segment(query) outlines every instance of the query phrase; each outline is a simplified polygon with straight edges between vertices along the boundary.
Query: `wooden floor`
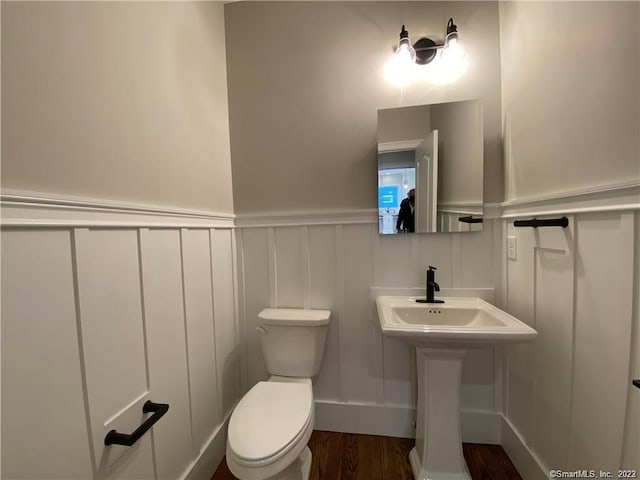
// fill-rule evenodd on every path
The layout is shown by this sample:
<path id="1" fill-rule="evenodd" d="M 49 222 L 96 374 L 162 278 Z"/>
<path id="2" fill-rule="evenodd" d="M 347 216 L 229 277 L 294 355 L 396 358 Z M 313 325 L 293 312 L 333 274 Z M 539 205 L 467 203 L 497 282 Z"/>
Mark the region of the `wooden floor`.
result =
<path id="1" fill-rule="evenodd" d="M 411 469 L 408 459 L 408 454 L 416 442 L 411 439 L 317 431 L 313 431 L 309 444 L 313 456 L 310 480 L 413 480 Z M 473 480 L 520 480 L 521 478 L 501 446 L 497 445 L 471 444 L 463 444 L 463 452 Z M 224 460 L 213 476 L 211 480 L 235 480 Z"/>

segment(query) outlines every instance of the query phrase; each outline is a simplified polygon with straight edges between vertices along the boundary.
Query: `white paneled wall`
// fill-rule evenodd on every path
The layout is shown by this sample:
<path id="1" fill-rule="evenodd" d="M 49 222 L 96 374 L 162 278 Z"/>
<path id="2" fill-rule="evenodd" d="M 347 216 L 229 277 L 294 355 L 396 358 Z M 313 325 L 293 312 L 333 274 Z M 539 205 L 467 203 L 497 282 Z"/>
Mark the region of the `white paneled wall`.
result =
<path id="1" fill-rule="evenodd" d="M 27 231 L 2 232 L 2 346 L 2 478 L 93 478 L 92 448 L 90 444 L 83 384 L 83 370 L 80 359 L 72 261 L 71 234 L 68 230 L 49 230 L 35 235 Z"/>
<path id="2" fill-rule="evenodd" d="M 415 402 L 413 353 L 407 345 L 381 336 L 371 288 L 423 288 L 427 265 L 436 265 L 440 288 L 497 288 L 495 302 L 539 331 L 536 342 L 503 348 L 470 350 L 463 366 L 461 398 L 463 438 L 468 441 L 503 444 L 525 478 L 536 478 L 547 469 L 640 469 L 640 397 L 629 381 L 640 376 L 640 213 L 621 210 L 574 213 L 567 228 L 514 228 L 511 220 L 485 218 L 481 233 L 379 236 L 376 225 L 351 214 L 332 222 L 275 221 L 232 229 L 232 221 L 205 220 L 201 215 L 165 218 L 138 211 L 126 218 L 109 206 L 104 213 L 73 208 L 65 212 L 24 205 L 3 208 L 2 253 L 2 478 L 208 478 L 224 455 L 226 420 L 243 391 L 267 377 L 255 328 L 259 310 L 266 307 L 322 308 L 333 311 L 322 368 L 314 383 L 316 428 L 411 437 Z M 129 433 L 142 421 L 141 406 L 147 400 L 170 404 L 170 411 L 135 447 L 103 447 L 104 434 L 112 428 Z M 517 259 L 504 259 L 506 236 L 517 237 Z"/>
<path id="3" fill-rule="evenodd" d="M 162 420 L 174 433 L 173 437 L 161 436 L 154 437 L 158 478 L 178 478 L 182 474 L 181 465 L 185 458 L 190 458 L 195 444 L 192 438 L 192 432 L 189 372 L 187 360 L 187 342 L 183 341 L 185 334 L 183 291 L 180 233 L 177 229 L 158 230 L 140 229 L 140 254 L 142 279 L 145 279 L 143 286 L 143 302 L 147 336 L 148 362 L 155 367 L 149 371 L 149 381 L 159 401 L 169 403 L 173 415 L 166 415 Z M 172 342 L 166 340 L 172 338 L 181 340 Z"/>
<path id="4" fill-rule="evenodd" d="M 40 216 L 36 222 L 12 219 L 13 226 L 3 225 L 2 238 L 2 478 L 208 478 L 225 453 L 226 421 L 240 394 L 240 340 L 236 309 L 235 236 L 230 222 L 221 227 L 188 226 L 191 219 L 177 220 L 150 228 L 144 224 L 163 223 L 151 215 L 136 225 L 123 220 L 115 227 L 112 215 L 107 223 L 89 217 L 79 229 L 77 218 L 60 227 Z M 167 414 L 132 447 L 104 446 L 104 436 L 111 428 L 129 434 L 143 421 L 142 404 L 147 400 L 171 405 Z"/>
<path id="5" fill-rule="evenodd" d="M 413 353 L 405 343 L 382 337 L 370 287 L 424 287 L 426 267 L 432 265 L 438 267 L 437 280 L 442 288 L 493 287 L 500 259 L 494 257 L 494 237 L 501 239 L 501 221 L 485 220 L 483 231 L 460 234 L 404 235 L 380 236 L 376 224 L 349 221 L 318 225 L 313 222 L 279 226 L 276 220 L 271 227 L 266 220 L 260 226 L 239 228 L 238 236 L 243 306 L 241 323 L 247 340 L 247 388 L 268 376 L 263 363 L 256 326 L 258 312 L 264 307 L 285 307 L 330 309 L 332 315 L 322 367 L 314 385 L 317 413 L 316 429 L 335 428 L 339 418 L 343 418 L 342 430 L 395 435 L 412 435 L 411 426 L 415 402 Z M 494 368 L 494 349 L 479 349 L 469 352 L 463 373 L 462 402 L 463 410 L 493 414 L 500 407 Z M 405 423 L 394 426 L 376 424 L 371 415 L 391 418 Z M 484 440 L 491 441 L 490 435 L 485 435 Z"/>
<path id="6" fill-rule="evenodd" d="M 609 211 L 571 215 L 568 228 L 514 228 L 513 222 L 508 222 L 507 235 L 517 237 L 517 260 L 507 260 L 506 310 L 537 329 L 539 335 L 535 342 L 507 348 L 506 401 L 505 416 L 545 472 L 551 470 L 601 469 L 616 473 L 622 468 L 639 470 L 640 466 L 638 444 L 640 395 L 630 382 L 640 371 L 638 359 L 638 260 L 640 240 L 638 236 L 638 214 L 631 211 Z M 533 473 L 520 469 L 524 477 L 535 478 Z"/>
<path id="7" fill-rule="evenodd" d="M 77 229 L 72 232 L 76 276 L 79 329 L 79 341 L 83 347 L 81 362 L 84 367 L 84 385 L 94 458 L 94 467 L 98 476 L 110 478 L 143 478 L 154 470 L 153 449 L 150 435 L 143 436 L 133 450 L 122 446 L 105 447 L 104 437 L 112 428 L 127 434 L 140 421 L 143 403 L 147 400 L 166 403 L 152 395 L 148 372 L 152 366 L 148 363 L 145 328 L 142 310 L 137 231 L 129 229 L 117 230 L 99 230 Z M 11 282 L 12 273 L 10 271 L 5 280 Z"/>

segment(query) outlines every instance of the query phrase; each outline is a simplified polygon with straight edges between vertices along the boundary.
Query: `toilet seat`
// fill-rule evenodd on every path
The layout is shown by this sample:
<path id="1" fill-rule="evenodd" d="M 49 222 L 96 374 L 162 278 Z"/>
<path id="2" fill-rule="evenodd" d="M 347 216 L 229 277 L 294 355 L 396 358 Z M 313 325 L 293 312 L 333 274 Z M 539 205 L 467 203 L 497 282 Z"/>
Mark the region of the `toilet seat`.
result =
<path id="1" fill-rule="evenodd" d="M 237 464 L 250 468 L 258 468 L 274 463 L 286 455 L 299 444 L 304 447 L 313 427 L 313 397 L 310 383 L 289 383 L 271 381 L 257 383 L 239 402 L 230 419 L 229 425 L 227 450 Z M 302 444 L 302 437 L 307 437 Z"/>

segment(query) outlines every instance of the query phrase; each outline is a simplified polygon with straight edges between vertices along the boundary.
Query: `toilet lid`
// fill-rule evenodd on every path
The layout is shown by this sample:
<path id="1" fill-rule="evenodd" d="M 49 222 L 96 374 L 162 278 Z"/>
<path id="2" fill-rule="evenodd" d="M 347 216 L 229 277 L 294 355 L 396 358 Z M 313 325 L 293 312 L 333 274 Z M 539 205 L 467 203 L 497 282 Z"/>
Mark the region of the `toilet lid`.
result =
<path id="1" fill-rule="evenodd" d="M 313 405 L 312 390 L 310 384 L 271 382 L 259 382 L 239 402 L 230 419 L 228 431 L 228 438 L 229 446 L 238 457 L 251 461 L 263 460 L 272 457 L 285 448 L 306 426 L 311 415 Z"/>

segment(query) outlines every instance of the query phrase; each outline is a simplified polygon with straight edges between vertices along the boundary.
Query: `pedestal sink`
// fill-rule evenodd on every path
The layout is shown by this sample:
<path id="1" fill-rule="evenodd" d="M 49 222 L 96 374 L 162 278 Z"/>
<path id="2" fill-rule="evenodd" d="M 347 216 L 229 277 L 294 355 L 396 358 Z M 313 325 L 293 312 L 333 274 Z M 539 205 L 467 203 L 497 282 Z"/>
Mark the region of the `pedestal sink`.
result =
<path id="1" fill-rule="evenodd" d="M 416 303 L 416 297 L 406 296 L 377 296 L 376 300 L 379 322 L 384 335 L 404 341 L 416 348 L 418 388 L 416 435 L 416 444 L 409 457 L 415 480 L 471 479 L 462 451 L 459 402 L 462 362 L 468 348 L 490 346 L 503 343 L 523 342 L 532 340 L 538 335 L 535 330 L 507 313 L 478 298 L 440 298 L 444 303 L 432 304 Z"/>

